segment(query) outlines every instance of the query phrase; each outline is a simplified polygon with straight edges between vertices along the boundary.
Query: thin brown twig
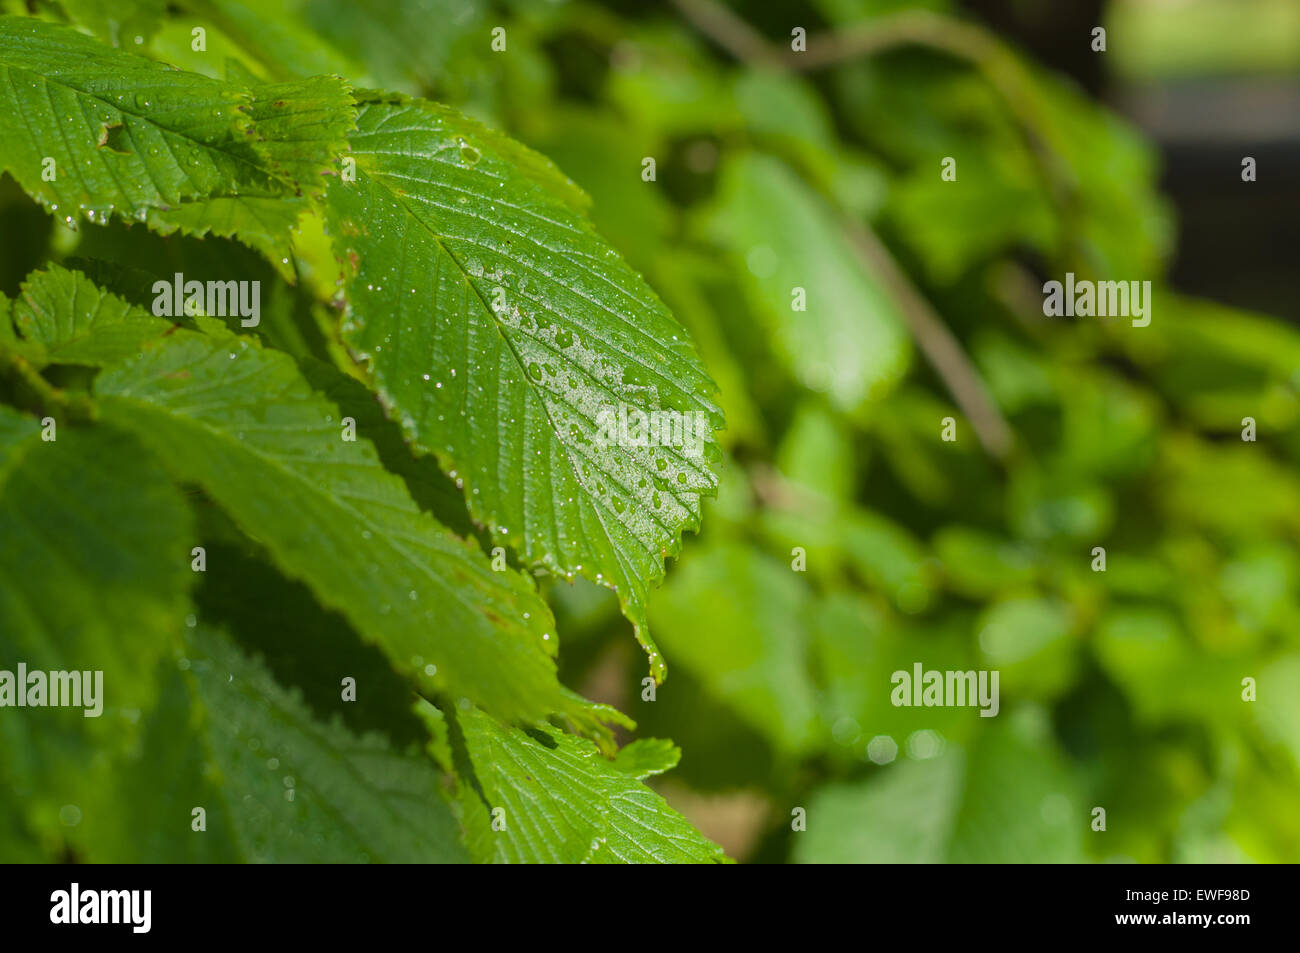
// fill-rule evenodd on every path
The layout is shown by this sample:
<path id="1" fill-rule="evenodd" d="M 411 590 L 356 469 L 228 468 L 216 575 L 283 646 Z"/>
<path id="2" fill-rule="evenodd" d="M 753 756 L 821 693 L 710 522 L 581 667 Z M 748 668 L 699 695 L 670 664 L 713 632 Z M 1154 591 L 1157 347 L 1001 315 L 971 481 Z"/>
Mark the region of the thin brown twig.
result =
<path id="1" fill-rule="evenodd" d="M 777 467 L 761 462 L 754 462 L 749 467 L 751 479 L 750 483 L 759 501 L 766 507 L 785 511 L 792 514 L 812 519 L 824 519 L 833 515 L 836 508 L 835 502 L 810 489 L 790 480 Z"/>
<path id="2" fill-rule="evenodd" d="M 897 303 L 912 336 L 967 418 L 985 450 L 999 460 L 1005 459 L 1012 447 L 1013 435 L 1011 429 L 958 341 L 926 298 L 915 287 L 874 232 L 854 220 L 845 218 L 844 231 L 859 258 L 867 269 L 883 282 Z"/>
<path id="3" fill-rule="evenodd" d="M 722 4 L 705 1 L 689 0 L 673 0 L 674 4 L 685 19 L 705 35 L 721 46 L 736 59 L 748 63 L 760 63 L 771 66 L 780 66 L 784 64 L 784 58 L 780 51 L 772 46 L 767 39 L 747 22 Z"/>

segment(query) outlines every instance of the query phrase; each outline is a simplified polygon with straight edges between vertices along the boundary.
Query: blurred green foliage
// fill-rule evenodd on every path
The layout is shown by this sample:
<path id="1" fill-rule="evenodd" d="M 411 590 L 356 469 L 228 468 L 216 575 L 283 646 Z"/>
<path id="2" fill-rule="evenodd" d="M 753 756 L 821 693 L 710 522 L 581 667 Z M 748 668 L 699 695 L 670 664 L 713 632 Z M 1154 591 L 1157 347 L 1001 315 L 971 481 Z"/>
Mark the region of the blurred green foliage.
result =
<path id="1" fill-rule="evenodd" d="M 629 4 L 502 2 L 185 1 L 146 44 L 182 67 L 224 76 L 230 58 L 262 79 L 278 59 L 287 75 L 337 71 L 443 100 L 516 136 L 549 156 L 592 197 L 591 217 L 685 324 L 722 392 L 728 457 L 719 496 L 649 611 L 671 675 L 652 700 L 613 595 L 584 583 L 551 587 L 562 639 L 561 672 L 571 686 L 628 710 L 643 737 L 673 737 L 683 754 L 663 793 L 734 857 L 763 861 L 1300 861 L 1300 333 L 1276 320 L 1181 296 L 1161 280 L 1170 257 L 1171 211 L 1155 191 L 1158 157 L 1141 135 L 1042 65 L 1031 63 L 939 0 L 818 0 L 809 6 L 755 2 L 738 8 L 780 50 L 794 28 L 890 32 L 922 10 L 936 30 L 928 43 L 883 42 L 871 53 L 807 72 L 736 61 L 671 8 Z M 991 453 L 908 323 L 909 300 L 852 238 L 855 226 L 875 237 L 914 293 L 937 313 L 1014 436 L 1009 450 Z M 1152 324 L 1042 317 L 1040 282 L 1065 275 L 1155 282 Z M 918 662 L 928 669 L 999 669 L 1002 710 L 894 707 L 889 676 Z M 8 189 L 0 197 L 6 243 L 5 292 L 30 266 L 33 210 Z M 189 51 L 189 16 L 209 24 L 208 56 Z M 319 47 L 284 40 L 304 23 L 318 32 Z M 488 31 L 504 25 L 508 50 L 490 53 Z M 1139 16 L 1174 27 L 1179 15 L 1153 8 Z M 60 231 L 52 238 L 55 257 L 76 248 Z M 1257 421 L 1258 441 L 1241 440 L 1244 417 Z M 956 158 L 957 180 L 941 179 L 943 158 Z M 941 439 L 943 417 L 956 419 L 956 441 Z M 1257 701 L 1242 701 L 1242 679 L 1257 682 Z M 807 311 L 791 310 L 794 288 L 805 289 Z M 1092 830 L 1093 808 L 1106 809 L 1106 831 Z M 656 159 L 655 181 L 642 180 L 643 158 Z M 791 830 L 795 809 L 806 810 L 807 831 Z M 1092 570 L 1097 546 L 1106 548 L 1106 571 Z M 1112 30 L 1140 17 L 1127 9 Z"/>

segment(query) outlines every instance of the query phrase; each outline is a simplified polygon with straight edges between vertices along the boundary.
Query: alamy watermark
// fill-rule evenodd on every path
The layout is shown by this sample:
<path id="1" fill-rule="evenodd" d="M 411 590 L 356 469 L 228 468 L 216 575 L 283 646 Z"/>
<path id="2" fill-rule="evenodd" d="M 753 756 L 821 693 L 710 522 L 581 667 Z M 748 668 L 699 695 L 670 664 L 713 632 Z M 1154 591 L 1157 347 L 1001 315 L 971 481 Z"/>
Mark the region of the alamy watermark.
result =
<path id="1" fill-rule="evenodd" d="M 175 273 L 172 281 L 160 280 L 154 283 L 152 290 L 155 296 L 151 312 L 158 317 L 175 317 L 200 314 L 216 317 L 236 316 L 241 318 L 240 325 L 247 328 L 256 327 L 260 321 L 260 281 L 210 281 L 185 280 L 182 273 Z"/>
<path id="2" fill-rule="evenodd" d="M 72 882 L 69 890 L 56 890 L 51 895 L 50 923 L 61 925 L 94 924 L 127 924 L 136 934 L 148 933 L 151 928 L 151 890 L 82 890 L 78 882 Z"/>
<path id="3" fill-rule="evenodd" d="M 999 674 L 998 670 L 958 671 L 924 670 L 922 663 L 915 662 L 911 674 L 905 670 L 895 671 L 891 676 L 891 683 L 895 686 L 891 694 L 891 703 L 897 707 L 981 707 L 980 718 L 997 716 L 1000 707 L 999 694 Z"/>
<path id="4" fill-rule="evenodd" d="M 0 670 L 0 707 L 83 707 L 85 717 L 99 717 L 103 710 L 103 671 L 59 671 L 28 670 L 26 663 L 18 662 L 17 671 Z"/>
<path id="5" fill-rule="evenodd" d="M 696 411 L 654 410 L 644 411 L 623 402 L 615 406 L 604 407 L 597 414 L 597 442 L 603 448 L 617 446 L 625 448 L 640 447 L 680 447 L 689 457 L 701 457 L 706 436 L 710 433 L 710 424 L 707 413 Z"/>
<path id="6" fill-rule="evenodd" d="M 1064 283 L 1052 279 L 1043 285 L 1043 315 L 1048 316 L 1130 317 L 1132 326 L 1145 327 L 1151 323 L 1151 281 L 1106 281 L 1076 280 L 1073 272 L 1068 272 Z"/>

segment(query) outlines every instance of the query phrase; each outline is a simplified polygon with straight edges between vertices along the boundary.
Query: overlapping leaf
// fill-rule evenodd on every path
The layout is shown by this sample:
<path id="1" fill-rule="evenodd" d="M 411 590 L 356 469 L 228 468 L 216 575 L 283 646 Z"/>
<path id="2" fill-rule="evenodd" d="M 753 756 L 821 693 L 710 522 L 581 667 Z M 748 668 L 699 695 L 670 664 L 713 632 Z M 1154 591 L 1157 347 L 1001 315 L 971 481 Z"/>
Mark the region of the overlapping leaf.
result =
<path id="1" fill-rule="evenodd" d="M 619 863 L 624 862 L 689 863 L 724 861 L 723 851 L 694 830 L 688 822 L 638 779 L 665 770 L 675 760 L 667 752 L 646 747 L 611 762 L 605 759 L 590 742 L 562 733 L 527 732 L 503 726 L 480 711 L 464 707 L 455 712 L 475 784 L 463 783 L 461 797 L 463 816 L 475 858 L 497 862 Z"/>
<path id="2" fill-rule="evenodd" d="M 549 610 L 526 581 L 514 573 L 495 573 L 476 546 L 463 542 L 418 509 L 400 480 L 385 471 L 367 439 L 346 440 L 338 409 L 311 389 L 289 358 L 209 325 L 209 335 L 182 330 L 147 345 L 141 357 L 103 372 L 96 384 L 103 418 L 133 431 L 161 451 L 176 474 L 202 485 L 252 537 L 264 543 L 287 574 L 310 584 L 322 602 L 340 610 L 364 636 L 384 648 L 399 669 L 476 699 L 502 717 L 534 719 L 576 709 L 557 683 L 551 658 L 556 639 Z"/>
<path id="3" fill-rule="evenodd" d="M 96 384 L 102 418 L 140 435 L 180 477 L 201 484 L 253 538 L 263 541 L 287 573 L 310 584 L 324 603 L 340 609 L 364 636 L 380 645 L 401 669 L 471 697 L 503 717 L 538 719 L 555 712 L 584 712 L 554 679 L 554 619 L 531 585 L 514 572 L 494 573 L 476 546 L 461 541 L 416 507 L 401 480 L 385 471 L 368 439 L 351 440 L 337 407 L 311 389 L 290 358 L 229 333 L 216 320 L 202 319 L 207 335 L 184 329 L 144 342 L 136 331 L 150 326 L 151 317 L 103 292 L 77 273 L 61 270 L 33 278 L 43 301 L 40 319 L 19 326 L 39 329 L 41 345 L 51 353 L 78 348 L 92 357 L 103 357 L 102 341 L 130 339 L 132 357 L 103 371 Z"/>
<path id="4" fill-rule="evenodd" d="M 40 21 L 4 16 L 0 23 L 0 106 L 11 119 L 10 134 L 0 141 L 0 163 L 29 193 L 66 220 L 106 221 L 115 214 L 143 221 L 160 230 L 239 237 L 275 260 L 288 256 L 288 232 L 306 206 L 301 192 L 319 185 L 319 173 L 332 165 L 351 122 L 350 97 L 343 81 L 322 76 L 299 83 L 249 88 L 182 71 L 127 53 L 110 49 L 79 33 Z"/>
<path id="5" fill-rule="evenodd" d="M 674 766 L 679 752 L 666 741 L 630 745 L 613 761 L 577 736 L 506 727 L 558 715 L 589 731 L 618 714 L 583 702 L 556 681 L 554 619 L 528 579 L 515 571 L 494 572 L 483 555 L 421 510 L 366 437 L 289 359 L 202 317 L 156 318 L 65 267 L 31 274 L 15 302 L 0 298 L 0 347 L 34 399 L 64 407 L 59 386 L 84 387 L 91 377 L 66 365 L 96 367 L 90 425 L 59 420 L 61 443 L 44 444 L 32 417 L 0 412 L 0 524 L 7 528 L 0 574 L 16 579 L 23 566 L 59 563 L 37 587 L 15 582 L 0 594 L 0 617 L 27 650 L 73 669 L 79 651 L 134 689 L 121 700 L 153 701 L 155 670 L 163 673 L 160 710 L 126 709 L 146 728 L 143 748 L 176 765 L 178 785 L 160 798 L 136 769 L 105 794 L 106 759 L 93 772 L 45 771 L 45 801 L 18 826 L 56 832 L 48 798 L 63 800 L 68 848 L 100 860 L 131 855 L 128 826 L 141 831 L 136 855 L 215 860 L 463 860 L 433 764 L 325 723 L 187 603 L 193 520 L 170 478 L 199 486 L 286 576 L 295 578 L 423 688 L 463 699 L 457 721 L 473 782 L 461 785 L 466 821 L 481 836 L 488 790 L 518 809 L 522 838 L 489 849 L 499 859 L 718 861 L 722 854 L 640 781 Z M 334 182 L 324 203 L 350 296 L 344 341 L 366 363 L 382 400 L 417 448 L 432 450 L 465 492 L 472 516 L 534 565 L 568 577 L 582 573 L 617 590 L 658 675 L 664 668 L 645 627 L 646 594 L 715 485 L 712 431 L 722 425 L 710 382 L 680 325 L 580 215 L 587 199 L 545 159 L 441 106 L 368 93 L 359 115 L 346 83 L 330 76 L 265 86 L 241 69 L 227 83 L 152 62 L 43 21 L 0 16 L 0 99 L 15 132 L 0 143 L 0 168 L 67 223 L 127 218 L 157 231 L 235 237 L 288 271 L 295 224 L 349 148 L 360 173 Z M 623 406 L 699 416 L 673 446 L 607 445 L 599 415 Z M 8 777 L 35 784 L 36 747 L 7 731 Z M 128 17 L 83 3 L 70 16 L 118 41 Z M 538 781 L 509 774 L 517 758 L 554 782 L 539 807 L 522 803 Z M 219 838 L 185 837 L 196 799 Z M 117 557 L 105 556 L 104 522 L 128 518 Z M 91 753 L 74 729 L 54 767 Z M 188 609 L 188 647 L 177 672 L 162 659 L 180 644 Z M 248 28 L 252 6 L 219 4 Z M 574 816 L 567 834 L 549 831 L 559 812 Z M 286 78 L 305 72 L 288 60 L 269 72 Z M 50 518 L 27 525 L 30 501 Z M 94 520 L 71 500 L 94 498 Z M 113 797 L 132 805 L 114 824 Z"/>
<path id="6" fill-rule="evenodd" d="M 247 111 L 260 164 L 254 176 L 271 175 L 272 186 L 240 183 L 197 199 L 183 201 L 168 209 L 150 210 L 147 220 L 152 228 L 165 234 L 178 229 L 189 234 L 233 237 L 263 254 L 284 276 L 290 277 L 291 231 L 309 205 L 309 198 L 324 189 L 323 173 L 338 167 L 338 157 L 345 149 L 345 134 L 352 124 L 352 99 L 347 85 L 337 78 L 322 76 L 301 81 L 254 86 Z"/>
<path id="7" fill-rule="evenodd" d="M 281 192 L 261 169 L 262 161 L 253 146 L 250 91 L 107 48 L 81 33 L 36 20 L 3 16 L 0 22 L 0 106 L 9 118 L 9 134 L 1 140 L 0 161 L 29 193 L 68 219 L 82 213 L 92 220 L 115 213 L 131 216 L 244 185 Z"/>
<path id="8" fill-rule="evenodd" d="M 40 363 L 75 364 L 101 366 L 136 355 L 144 341 L 160 336 L 172 326 L 172 322 L 150 314 L 97 287 L 83 274 L 56 266 L 29 276 L 22 289 L 22 296 L 14 305 L 12 320 L 27 347 Z"/>
<path id="9" fill-rule="evenodd" d="M 473 516 L 533 565 L 569 577 L 579 573 L 617 590 L 658 675 L 664 666 L 647 632 L 644 611 L 649 586 L 662 577 L 664 557 L 678 552 L 681 530 L 698 525 L 701 497 L 714 489 L 712 430 L 721 425 L 710 382 L 683 331 L 641 280 L 575 211 L 576 190 L 543 160 L 444 107 L 425 102 L 370 97 L 363 100 L 350 146 L 358 171 L 356 182 L 332 181 L 326 197 L 337 255 L 347 268 L 348 315 L 343 338 L 372 371 L 374 386 L 416 444 L 433 450 L 464 490 Z M 620 406 L 698 414 L 707 432 L 703 446 L 624 446 L 600 440 L 599 416 Z"/>

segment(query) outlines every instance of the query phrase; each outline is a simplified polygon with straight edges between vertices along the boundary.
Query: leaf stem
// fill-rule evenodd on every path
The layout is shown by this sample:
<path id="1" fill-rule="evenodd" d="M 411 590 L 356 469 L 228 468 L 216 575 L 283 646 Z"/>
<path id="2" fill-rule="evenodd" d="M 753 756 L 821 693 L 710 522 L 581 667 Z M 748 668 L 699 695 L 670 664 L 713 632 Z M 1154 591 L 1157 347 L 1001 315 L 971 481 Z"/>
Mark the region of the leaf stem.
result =
<path id="1" fill-rule="evenodd" d="M 52 385 L 29 360 L 14 351 L 0 347 L 0 372 L 19 382 L 34 394 L 41 410 L 45 412 L 62 411 L 69 419 L 82 420 L 94 420 L 98 413 L 93 403 L 86 395 L 71 394 Z"/>

